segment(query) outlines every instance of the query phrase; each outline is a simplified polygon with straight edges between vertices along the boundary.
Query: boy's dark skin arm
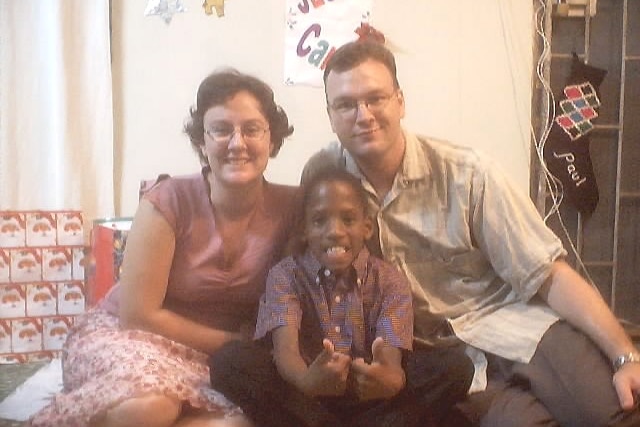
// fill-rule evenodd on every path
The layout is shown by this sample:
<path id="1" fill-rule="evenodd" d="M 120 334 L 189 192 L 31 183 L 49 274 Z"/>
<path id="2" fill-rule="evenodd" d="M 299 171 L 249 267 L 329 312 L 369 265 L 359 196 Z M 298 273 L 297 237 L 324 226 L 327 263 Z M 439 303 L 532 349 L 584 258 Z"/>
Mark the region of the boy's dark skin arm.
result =
<path id="1" fill-rule="evenodd" d="M 347 386 L 351 357 L 334 351 L 333 344 L 327 339 L 322 340 L 324 349 L 308 367 L 299 351 L 298 329 L 294 326 L 287 325 L 276 328 L 272 333 L 274 352 L 274 361 L 281 376 L 305 394 L 309 396 L 340 396 L 345 393 Z"/>
<path id="2" fill-rule="evenodd" d="M 370 364 L 360 358 L 353 360 L 348 356 L 335 351 L 332 343 L 327 339 L 322 340 L 324 349 L 308 367 L 301 356 L 299 350 L 298 331 L 296 327 L 287 325 L 279 327 L 273 331 L 274 361 L 281 376 L 308 396 L 339 396 L 344 395 L 347 389 L 350 374 L 355 393 L 361 401 L 392 398 L 401 391 L 405 384 L 405 373 L 401 366 L 402 354 L 400 349 L 385 345 L 381 337 L 377 337 L 372 346 L 373 359 Z"/>

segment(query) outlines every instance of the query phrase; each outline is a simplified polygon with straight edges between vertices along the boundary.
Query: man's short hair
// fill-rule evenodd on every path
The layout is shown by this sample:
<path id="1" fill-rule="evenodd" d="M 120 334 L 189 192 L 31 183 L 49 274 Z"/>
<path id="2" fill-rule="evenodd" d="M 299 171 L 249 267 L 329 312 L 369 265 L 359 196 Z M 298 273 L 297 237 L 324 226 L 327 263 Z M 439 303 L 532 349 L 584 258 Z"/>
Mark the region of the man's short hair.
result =
<path id="1" fill-rule="evenodd" d="M 381 43 L 370 40 L 365 40 L 361 41 L 354 41 L 344 44 L 336 50 L 329 60 L 324 71 L 323 80 L 326 89 L 326 83 L 328 76 L 331 71 L 340 72 L 351 70 L 367 60 L 373 60 L 382 63 L 389 71 L 393 79 L 395 89 L 399 89 L 399 83 L 397 77 L 396 63 L 393 54 Z"/>

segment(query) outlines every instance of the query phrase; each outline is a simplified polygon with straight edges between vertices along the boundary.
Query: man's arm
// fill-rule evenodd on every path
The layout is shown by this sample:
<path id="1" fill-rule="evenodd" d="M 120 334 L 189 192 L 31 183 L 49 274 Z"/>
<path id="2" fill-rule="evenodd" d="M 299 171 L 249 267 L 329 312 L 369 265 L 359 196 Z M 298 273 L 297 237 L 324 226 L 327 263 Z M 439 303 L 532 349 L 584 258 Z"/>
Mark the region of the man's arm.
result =
<path id="1" fill-rule="evenodd" d="M 564 261 L 556 261 L 553 265 L 549 276 L 538 291 L 539 295 L 563 318 L 582 331 L 593 340 L 611 361 L 622 355 L 637 351 L 627 334 L 598 292 Z M 615 373 L 613 380 L 621 406 L 625 409 L 632 409 L 634 402 L 633 394 L 640 392 L 640 363 L 628 363 Z"/>

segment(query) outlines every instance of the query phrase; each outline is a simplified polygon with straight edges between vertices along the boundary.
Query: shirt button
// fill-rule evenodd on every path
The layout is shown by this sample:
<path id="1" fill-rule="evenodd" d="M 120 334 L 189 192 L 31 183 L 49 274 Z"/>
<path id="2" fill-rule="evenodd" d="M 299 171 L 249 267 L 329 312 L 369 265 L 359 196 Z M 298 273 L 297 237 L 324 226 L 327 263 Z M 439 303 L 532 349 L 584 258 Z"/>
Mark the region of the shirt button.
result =
<path id="1" fill-rule="evenodd" d="M 356 280 L 358 286 L 359 286 L 363 283 L 362 282 L 360 278 L 357 278 L 357 282 Z"/>
<path id="2" fill-rule="evenodd" d="M 317 276 L 315 281 L 318 286 L 320 283 L 320 278 L 318 277 Z"/>
<path id="3" fill-rule="evenodd" d="M 341 329 L 340 326 L 335 326 L 334 329 L 336 333 L 340 333 Z"/>
<path id="4" fill-rule="evenodd" d="M 336 303 L 340 303 L 341 299 L 340 296 L 335 296 L 334 300 Z"/>
<path id="5" fill-rule="evenodd" d="M 325 277 L 329 277 L 331 275 L 331 271 L 327 269 L 325 269 L 324 272 Z"/>

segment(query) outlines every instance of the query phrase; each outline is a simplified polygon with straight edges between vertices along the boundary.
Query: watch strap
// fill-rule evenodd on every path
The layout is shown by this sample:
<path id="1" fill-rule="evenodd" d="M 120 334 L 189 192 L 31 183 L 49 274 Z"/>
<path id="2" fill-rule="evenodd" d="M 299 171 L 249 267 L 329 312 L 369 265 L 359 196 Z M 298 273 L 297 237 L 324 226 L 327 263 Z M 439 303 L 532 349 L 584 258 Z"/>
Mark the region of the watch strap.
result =
<path id="1" fill-rule="evenodd" d="M 613 367 L 615 373 L 623 366 L 628 363 L 640 363 L 640 353 L 636 352 L 631 352 L 620 355 L 613 360 Z"/>

